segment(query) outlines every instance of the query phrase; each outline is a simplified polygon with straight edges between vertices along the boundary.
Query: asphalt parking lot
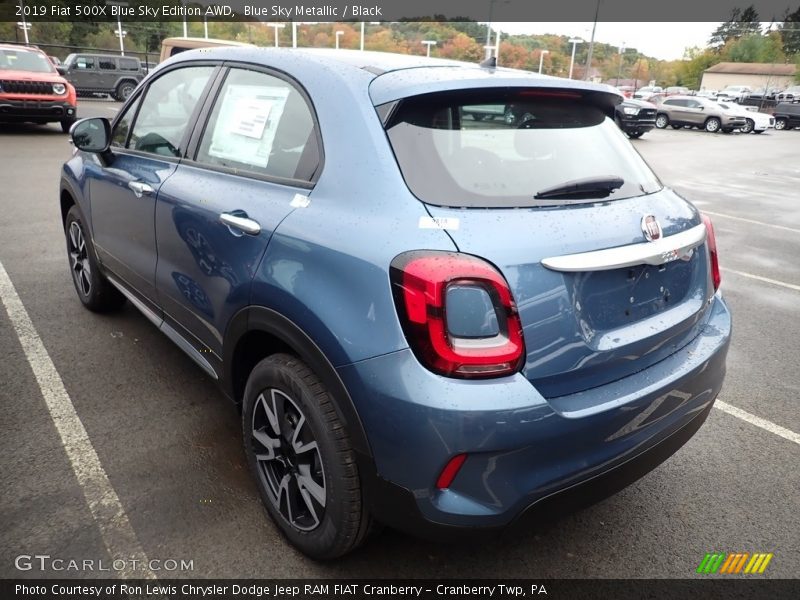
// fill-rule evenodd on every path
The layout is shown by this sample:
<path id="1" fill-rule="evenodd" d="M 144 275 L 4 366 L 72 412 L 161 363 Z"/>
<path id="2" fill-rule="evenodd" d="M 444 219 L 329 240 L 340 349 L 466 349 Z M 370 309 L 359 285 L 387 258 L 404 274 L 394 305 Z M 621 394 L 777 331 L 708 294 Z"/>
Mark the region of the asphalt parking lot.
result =
<path id="1" fill-rule="evenodd" d="M 215 389 L 210 379 L 129 303 L 119 314 L 99 316 L 84 310 L 75 295 L 68 269 L 58 206 L 58 170 L 72 149 L 57 125 L 0 127 L 0 212 L 0 335 L 4 354 L 0 366 L 0 407 L 3 424 L 0 440 L 0 578 L 105 576 L 109 573 L 16 569 L 15 558 L 24 554 L 112 562 L 111 552 L 165 561 L 191 561 L 192 569 L 156 572 L 157 576 L 239 578 L 330 577 L 468 578 L 473 577 L 651 577 L 690 578 L 707 551 L 775 553 L 763 577 L 797 578 L 800 565 L 800 361 L 800 207 L 800 131 L 770 131 L 761 135 L 713 134 L 690 130 L 655 130 L 633 143 L 666 184 L 693 201 L 714 219 L 723 271 L 723 289 L 734 316 L 734 336 L 728 360 L 728 375 L 717 407 L 695 437 L 666 463 L 616 496 L 563 520 L 487 542 L 453 545 L 433 544 L 388 530 L 355 554 L 331 564 L 317 564 L 291 549 L 265 515 L 247 469 L 241 445 L 239 415 Z M 76 473 L 54 422 L 47 398 L 66 394 L 79 418 L 76 438 L 66 440 L 80 448 L 80 424 L 98 458 Z M 121 105 L 108 100 L 81 100 L 80 116 L 113 116 Z M 33 328 L 14 329 L 26 313 Z M 86 467 L 99 467 L 107 479 Z"/>

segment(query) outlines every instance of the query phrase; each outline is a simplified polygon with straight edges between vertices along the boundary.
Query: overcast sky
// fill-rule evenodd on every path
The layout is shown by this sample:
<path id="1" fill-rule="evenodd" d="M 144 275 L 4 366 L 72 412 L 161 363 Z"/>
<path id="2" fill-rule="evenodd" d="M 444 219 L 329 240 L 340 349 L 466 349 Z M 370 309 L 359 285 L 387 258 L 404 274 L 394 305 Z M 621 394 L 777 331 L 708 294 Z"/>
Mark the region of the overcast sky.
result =
<path id="1" fill-rule="evenodd" d="M 695 46 L 704 47 L 719 23 L 682 23 L 631 23 L 597 22 L 595 41 L 620 46 L 624 41 L 626 48 L 635 48 L 644 54 L 658 59 L 669 60 L 682 59 L 685 48 Z M 572 23 L 495 23 L 494 27 L 505 33 L 514 34 L 543 34 L 548 33 L 580 37 L 588 42 L 591 38 L 592 22 L 585 23 L 576 22 Z"/>

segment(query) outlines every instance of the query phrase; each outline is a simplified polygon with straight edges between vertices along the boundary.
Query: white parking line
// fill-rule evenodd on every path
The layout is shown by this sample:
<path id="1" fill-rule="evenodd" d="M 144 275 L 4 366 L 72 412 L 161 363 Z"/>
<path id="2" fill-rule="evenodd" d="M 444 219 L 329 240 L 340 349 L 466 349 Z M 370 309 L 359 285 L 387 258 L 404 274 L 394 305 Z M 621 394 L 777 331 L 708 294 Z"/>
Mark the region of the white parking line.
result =
<path id="1" fill-rule="evenodd" d="M 800 285 L 780 281 L 753 274 L 732 269 L 723 266 L 722 271 L 728 273 L 733 273 L 740 276 L 768 283 L 774 285 L 783 287 L 797 291 L 800 291 Z"/>
<path id="2" fill-rule="evenodd" d="M 800 434 L 794 432 L 765 419 L 756 416 L 748 412 L 733 406 L 721 400 L 717 399 L 714 405 L 717 409 L 765 430 L 785 439 L 800 445 Z"/>
<path id="3" fill-rule="evenodd" d="M 59 375 L 4 267 L 0 261 L 0 304 L 3 304 L 33 372 L 84 496 L 112 560 L 124 559 L 126 568 L 115 571 L 120 577 L 155 579 L 155 574 L 148 569 L 149 562 L 130 523 L 126 513 L 101 464 L 98 456 L 78 415 Z M 138 560 L 142 568 L 135 570 L 132 558 Z"/>
<path id="4" fill-rule="evenodd" d="M 800 233 L 800 229 L 787 227 L 785 226 L 773 224 L 741 217 L 734 216 L 710 211 L 704 209 L 702 212 L 706 214 L 749 223 L 796 233 Z"/>

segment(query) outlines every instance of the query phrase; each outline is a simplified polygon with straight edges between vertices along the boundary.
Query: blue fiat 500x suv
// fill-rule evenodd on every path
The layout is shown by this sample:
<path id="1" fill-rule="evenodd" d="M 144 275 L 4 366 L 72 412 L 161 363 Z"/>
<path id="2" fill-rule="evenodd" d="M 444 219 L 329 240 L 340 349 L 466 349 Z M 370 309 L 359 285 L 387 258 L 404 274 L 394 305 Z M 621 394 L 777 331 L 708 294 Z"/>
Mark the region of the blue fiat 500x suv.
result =
<path id="1" fill-rule="evenodd" d="M 79 299 L 92 311 L 106 311 L 129 301 L 193 359 L 241 409 L 245 451 L 266 509 L 291 543 L 315 559 L 335 558 L 357 547 L 377 522 L 438 539 L 514 525 L 523 517 L 542 520 L 614 492 L 655 467 L 688 440 L 704 422 L 723 382 L 732 321 L 722 295 L 714 232 L 709 218 L 660 182 L 614 123 L 614 108 L 623 98 L 610 87 L 483 65 L 365 52 L 239 48 L 188 51 L 163 63 L 140 84 L 113 121 L 85 118 L 71 129 L 76 152 L 64 165 L 59 192 L 70 268 Z"/>

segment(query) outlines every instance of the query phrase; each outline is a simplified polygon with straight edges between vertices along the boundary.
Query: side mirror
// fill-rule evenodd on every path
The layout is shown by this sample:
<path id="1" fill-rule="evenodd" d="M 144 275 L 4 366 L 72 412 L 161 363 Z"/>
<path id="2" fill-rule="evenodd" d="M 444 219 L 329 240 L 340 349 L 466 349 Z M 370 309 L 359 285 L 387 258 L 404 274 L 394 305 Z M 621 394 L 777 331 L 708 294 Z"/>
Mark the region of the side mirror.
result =
<path id="1" fill-rule="evenodd" d="M 87 152 L 98 153 L 102 153 L 107 151 L 109 147 L 111 139 L 111 125 L 108 119 L 104 118 L 87 118 L 78 121 L 72 125 L 70 132 L 71 138 L 76 148 Z"/>

